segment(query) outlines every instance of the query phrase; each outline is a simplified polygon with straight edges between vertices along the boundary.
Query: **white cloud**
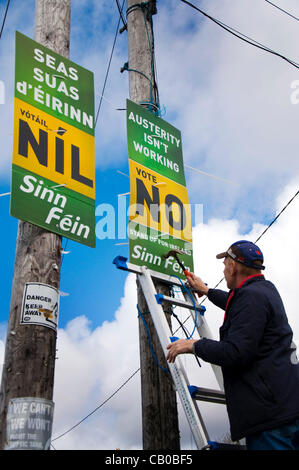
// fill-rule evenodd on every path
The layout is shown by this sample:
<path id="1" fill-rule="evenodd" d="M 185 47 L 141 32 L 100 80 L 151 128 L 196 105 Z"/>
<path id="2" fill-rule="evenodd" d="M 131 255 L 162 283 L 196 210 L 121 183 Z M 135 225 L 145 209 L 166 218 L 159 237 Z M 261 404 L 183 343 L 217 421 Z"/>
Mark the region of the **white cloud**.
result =
<path id="1" fill-rule="evenodd" d="M 204 202 L 209 216 L 231 218 L 235 216 L 235 211 L 242 207 L 242 213 L 237 215 L 238 220 L 256 220 L 271 212 L 274 199 L 291 177 L 299 172 L 296 150 L 298 143 L 297 127 L 299 106 L 291 104 L 291 84 L 298 75 L 298 70 L 279 58 L 257 49 L 234 37 L 186 5 L 174 0 L 171 18 L 167 15 L 168 5 L 160 6 L 160 13 L 156 19 L 156 51 L 161 102 L 166 105 L 168 112 L 165 118 L 181 129 L 185 163 L 211 173 L 232 180 L 240 185 L 235 187 L 187 172 L 188 189 L 192 199 L 198 202 Z M 264 2 L 248 0 L 233 2 L 221 0 L 217 2 L 201 2 L 201 8 L 240 31 L 299 62 L 296 46 L 297 25 L 295 21 L 276 11 Z"/>
<path id="2" fill-rule="evenodd" d="M 136 286 L 134 276 L 130 274 L 126 280 L 124 296 L 112 322 L 107 321 L 93 331 L 89 329 L 88 320 L 86 316 L 77 317 L 68 324 L 65 330 L 60 329 L 58 335 L 58 360 L 56 365 L 55 400 L 56 405 L 55 415 L 54 438 L 79 421 L 109 397 L 135 371 L 139 368 L 139 349 L 138 342 L 136 298 Z M 140 445 L 140 398 L 139 387 L 140 378 L 138 372 L 135 377 L 122 389 L 120 393 L 86 422 L 53 445 L 58 449 L 64 448 L 97 449 L 101 448 L 114 449 L 119 447 L 132 448 Z"/>

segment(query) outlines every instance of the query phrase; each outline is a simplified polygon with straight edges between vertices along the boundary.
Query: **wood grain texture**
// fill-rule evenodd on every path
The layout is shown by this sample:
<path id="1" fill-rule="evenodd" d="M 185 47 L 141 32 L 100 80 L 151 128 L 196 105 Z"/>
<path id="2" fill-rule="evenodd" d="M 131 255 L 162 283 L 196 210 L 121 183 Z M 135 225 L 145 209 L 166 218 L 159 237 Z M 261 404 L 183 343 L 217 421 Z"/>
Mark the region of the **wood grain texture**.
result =
<path id="1" fill-rule="evenodd" d="M 139 335 L 142 405 L 142 418 L 143 450 L 179 450 L 180 446 L 176 393 L 170 373 L 166 373 L 161 370 L 153 359 L 143 321 L 139 318 Z M 131 10 L 127 16 L 129 53 L 129 68 L 142 72 L 145 76 L 150 78 L 152 73 L 152 53 L 154 49 L 152 18 L 149 11 L 144 15 L 140 7 Z M 129 77 L 130 99 L 138 104 L 149 102 L 151 97 L 151 82 L 140 73 L 131 71 Z M 138 306 L 141 312 L 145 314 L 145 319 L 149 329 L 152 345 L 159 362 L 165 369 L 168 367 L 150 314 L 145 313 L 149 310 L 141 288 L 137 284 L 138 300 Z M 170 296 L 169 288 L 162 284 L 156 284 L 157 291 Z M 134 0 L 127 0 L 127 9 L 138 2 Z M 153 98 L 156 91 L 152 89 Z M 169 322 L 171 317 L 166 313 Z"/>

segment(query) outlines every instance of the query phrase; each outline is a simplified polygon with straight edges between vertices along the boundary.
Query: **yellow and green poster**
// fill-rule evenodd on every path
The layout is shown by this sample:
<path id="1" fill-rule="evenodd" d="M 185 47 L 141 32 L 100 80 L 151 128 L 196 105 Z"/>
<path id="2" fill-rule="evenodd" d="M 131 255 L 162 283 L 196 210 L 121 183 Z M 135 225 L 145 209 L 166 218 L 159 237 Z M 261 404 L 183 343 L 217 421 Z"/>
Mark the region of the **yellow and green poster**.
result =
<path id="1" fill-rule="evenodd" d="M 93 73 L 25 36 L 16 31 L 15 84 L 14 129 L 11 196 L 11 215 L 91 247 L 95 247 L 95 162 L 94 139 L 94 82 Z"/>
<path id="2" fill-rule="evenodd" d="M 130 207 L 128 231 L 129 235 L 129 261 L 138 265 L 144 265 L 151 269 L 162 273 L 184 277 L 181 268 L 173 257 L 165 259 L 163 255 L 176 248 L 184 253 L 179 256 L 186 269 L 193 270 L 192 227 L 191 212 L 185 180 L 182 150 L 181 134 L 179 130 L 141 106 L 127 99 L 127 131 L 130 174 Z"/>

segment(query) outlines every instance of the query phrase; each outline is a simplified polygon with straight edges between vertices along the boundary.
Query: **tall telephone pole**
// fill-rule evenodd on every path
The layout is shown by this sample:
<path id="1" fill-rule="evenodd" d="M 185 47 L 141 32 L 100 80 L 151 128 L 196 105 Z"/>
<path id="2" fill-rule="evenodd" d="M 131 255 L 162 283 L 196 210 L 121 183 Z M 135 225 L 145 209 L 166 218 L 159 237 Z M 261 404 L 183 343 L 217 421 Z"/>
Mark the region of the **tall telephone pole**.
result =
<path id="1" fill-rule="evenodd" d="M 47 284 L 58 289 L 60 282 L 61 250 L 61 237 L 53 233 L 48 232 L 27 222 L 19 221 L 18 228 L 14 270 L 4 364 L 3 368 L 0 395 L 0 449 L 4 449 L 6 436 L 6 419 L 9 400 L 13 398 L 34 397 L 49 400 L 53 398 L 55 359 L 56 347 L 56 331 L 39 325 L 26 325 L 20 324 L 20 319 L 24 287 L 26 282 L 35 282 Z M 70 6 L 71 0 L 36 0 L 34 39 L 38 42 L 67 58 L 69 57 L 70 28 Z"/>
<path id="2" fill-rule="evenodd" d="M 139 318 L 139 333 L 142 401 L 143 450 L 176 450 L 180 448 L 177 408 L 176 395 L 170 373 L 164 372 L 153 359 L 148 343 L 147 334 L 143 322 Z M 152 15 L 156 13 L 156 0 L 145 1 L 127 0 L 127 22 L 129 53 L 129 62 L 128 66 L 129 74 L 130 100 L 148 107 L 148 103 L 152 103 L 155 98 L 155 81 L 145 77 L 153 77 L 154 61 L 154 48 Z M 138 284 L 138 306 L 147 323 L 153 347 L 159 363 L 163 368 L 167 369 L 166 360 L 150 315 L 147 315 L 148 309 L 142 290 Z M 169 290 L 167 286 L 160 284 L 155 286 L 158 292 L 169 295 Z M 168 320 L 170 323 L 170 315 L 165 311 Z"/>

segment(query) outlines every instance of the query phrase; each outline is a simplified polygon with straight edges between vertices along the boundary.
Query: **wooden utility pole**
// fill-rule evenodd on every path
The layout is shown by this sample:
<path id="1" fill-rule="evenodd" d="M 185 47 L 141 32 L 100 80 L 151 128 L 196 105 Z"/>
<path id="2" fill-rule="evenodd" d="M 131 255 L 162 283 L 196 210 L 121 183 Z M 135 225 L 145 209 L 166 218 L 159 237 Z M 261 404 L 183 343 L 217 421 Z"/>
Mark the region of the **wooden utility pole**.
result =
<path id="1" fill-rule="evenodd" d="M 156 363 L 149 348 L 147 334 L 142 320 L 139 318 L 139 330 L 141 377 L 142 405 L 143 443 L 143 450 L 176 450 L 180 448 L 176 395 L 170 373 L 164 372 Z M 146 107 L 155 100 L 155 92 L 154 79 L 150 80 L 146 77 L 153 77 L 154 59 L 154 49 L 152 16 L 156 11 L 156 0 L 146 2 L 131 0 L 127 0 L 127 22 L 129 53 L 129 61 L 128 65 L 129 73 L 130 99 L 138 104 L 142 104 Z M 138 284 L 138 306 L 147 323 L 153 347 L 159 363 L 163 368 L 167 369 L 167 363 L 151 318 L 142 290 Z M 162 284 L 156 286 L 158 292 L 170 295 L 168 287 Z M 170 323 L 170 315 L 165 311 L 168 320 Z"/>
<path id="2" fill-rule="evenodd" d="M 0 395 L 0 449 L 4 448 L 6 436 L 6 418 L 9 399 L 23 397 L 36 397 L 49 400 L 53 398 L 55 360 L 56 346 L 56 331 L 40 325 L 26 325 L 20 324 L 20 319 L 24 285 L 28 282 L 35 282 L 47 284 L 58 289 L 60 281 L 61 251 L 61 237 L 53 233 L 48 232 L 27 222 L 19 221 L 17 239 L 10 309 Z M 70 0 L 36 0 L 34 40 L 68 58 L 69 54 L 70 28 Z"/>

